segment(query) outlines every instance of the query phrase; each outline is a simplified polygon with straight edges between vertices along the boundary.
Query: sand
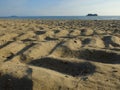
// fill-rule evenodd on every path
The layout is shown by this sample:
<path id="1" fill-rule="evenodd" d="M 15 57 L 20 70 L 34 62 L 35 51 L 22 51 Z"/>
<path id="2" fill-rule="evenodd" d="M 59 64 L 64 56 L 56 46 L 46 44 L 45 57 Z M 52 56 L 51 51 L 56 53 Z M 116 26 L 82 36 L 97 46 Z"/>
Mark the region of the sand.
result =
<path id="1" fill-rule="evenodd" d="M 0 19 L 0 90 L 119 90 L 120 88 L 120 21 L 108 20 L 109 21 L 87 20 L 39 20 L 27 19 L 23 20 L 17 19 Z"/>

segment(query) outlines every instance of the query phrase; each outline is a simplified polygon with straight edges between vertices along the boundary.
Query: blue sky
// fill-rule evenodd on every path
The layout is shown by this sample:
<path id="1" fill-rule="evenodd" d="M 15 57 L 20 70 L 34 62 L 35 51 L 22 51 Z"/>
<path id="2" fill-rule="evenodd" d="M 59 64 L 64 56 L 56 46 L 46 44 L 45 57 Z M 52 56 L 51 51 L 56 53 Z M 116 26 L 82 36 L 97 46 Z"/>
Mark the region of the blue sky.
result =
<path id="1" fill-rule="evenodd" d="M 0 16 L 9 16 L 13 15 L 22 16 L 78 16 L 85 15 L 89 13 L 98 13 L 100 15 L 120 15 L 120 0 L 0 0 Z"/>

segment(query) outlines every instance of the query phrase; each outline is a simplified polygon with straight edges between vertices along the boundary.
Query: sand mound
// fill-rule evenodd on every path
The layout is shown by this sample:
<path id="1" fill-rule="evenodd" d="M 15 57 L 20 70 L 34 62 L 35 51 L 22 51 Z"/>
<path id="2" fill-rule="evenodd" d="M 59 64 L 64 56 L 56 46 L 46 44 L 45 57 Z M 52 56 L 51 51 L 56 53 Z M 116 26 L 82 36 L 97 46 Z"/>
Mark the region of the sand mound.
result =
<path id="1" fill-rule="evenodd" d="M 39 44 L 34 44 L 34 46 L 33 46 L 28 50 L 26 52 L 22 53 L 20 57 L 23 62 L 27 62 L 27 61 L 36 59 L 42 57 L 49 55 L 52 50 L 57 44 L 57 42 L 51 41 L 47 42 L 42 42 Z"/>
<path id="2" fill-rule="evenodd" d="M 105 48 L 105 47 L 104 43 L 102 39 L 98 37 L 94 37 L 92 38 L 86 38 L 83 42 L 84 45 L 89 47 L 100 48 Z"/>
<path id="3" fill-rule="evenodd" d="M 54 37 L 64 37 L 68 36 L 69 32 L 66 30 L 62 30 L 54 35 L 56 36 Z"/>
<path id="4" fill-rule="evenodd" d="M 79 30 L 72 30 L 70 34 L 70 36 L 79 36 L 81 33 L 81 31 Z"/>
<path id="5" fill-rule="evenodd" d="M 93 35 L 93 33 L 94 33 L 92 29 L 84 28 L 86 29 L 81 29 L 81 35 L 86 36 Z"/>
<path id="6" fill-rule="evenodd" d="M 7 75 L 2 75 L 0 78 L 0 90 L 32 90 L 33 85 L 32 80 L 25 78 L 27 77 L 20 78 L 14 77 L 10 75 L 5 74 Z"/>
<path id="7" fill-rule="evenodd" d="M 27 31 L 29 32 L 25 33 L 22 35 L 16 38 L 16 40 L 24 40 L 29 39 L 35 36 L 35 33 L 32 31 Z"/>
<path id="8" fill-rule="evenodd" d="M 120 47 L 120 38 L 116 36 L 108 36 L 104 37 L 104 40 L 106 44 L 106 46 L 112 45 L 114 47 Z"/>
<path id="9" fill-rule="evenodd" d="M 0 57 L 4 59 L 2 60 L 8 61 L 16 55 L 20 53 L 22 49 L 26 46 L 23 42 L 19 41 L 15 42 L 11 42 L 4 45 L 3 48 L 0 49 Z"/>
<path id="10" fill-rule="evenodd" d="M 1 73 L 0 78 L 0 90 L 32 90 L 33 84 L 31 79 L 32 75 L 32 69 L 30 68 L 26 65 L 21 65 L 19 62 L 18 64 L 9 62 L 7 63 L 5 63 L 1 65 L 0 70 L 0 75 Z"/>
<path id="11" fill-rule="evenodd" d="M 105 35 L 107 33 L 103 30 L 96 30 L 95 33 L 99 35 Z"/>
<path id="12" fill-rule="evenodd" d="M 71 49 L 72 50 L 77 50 L 81 48 L 82 46 L 82 41 L 81 43 L 80 39 L 72 39 L 68 40 L 62 45 L 65 46 Z"/>
<path id="13" fill-rule="evenodd" d="M 32 69 L 30 68 L 26 65 L 25 65 L 18 63 L 6 62 L 8 63 L 6 63 L 2 65 L 1 66 L 0 71 L 3 75 L 8 74 L 6 75 L 11 75 L 17 78 L 24 78 L 22 77 L 26 76 L 26 78 L 31 79 Z"/>

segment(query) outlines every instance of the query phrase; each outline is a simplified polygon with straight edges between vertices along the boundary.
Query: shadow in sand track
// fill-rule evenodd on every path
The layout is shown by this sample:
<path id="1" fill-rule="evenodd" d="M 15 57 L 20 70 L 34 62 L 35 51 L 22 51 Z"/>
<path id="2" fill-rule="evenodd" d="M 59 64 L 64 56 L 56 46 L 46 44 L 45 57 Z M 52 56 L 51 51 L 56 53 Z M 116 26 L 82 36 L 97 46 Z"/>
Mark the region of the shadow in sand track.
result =
<path id="1" fill-rule="evenodd" d="M 50 41 L 59 40 L 56 38 L 46 37 L 45 40 Z"/>
<path id="2" fill-rule="evenodd" d="M 36 41 L 31 39 L 28 38 L 28 39 L 21 40 L 23 43 L 26 42 Z"/>
<path id="3" fill-rule="evenodd" d="M 109 50 L 103 49 L 89 49 L 91 48 L 87 49 L 84 48 L 76 51 L 77 50 L 71 50 L 68 48 L 63 48 L 61 51 L 61 55 L 60 55 L 62 58 L 67 57 L 75 58 L 74 57 L 76 58 L 83 59 L 90 61 L 98 62 L 102 63 L 111 64 L 120 64 L 120 53 Z"/>
<path id="4" fill-rule="evenodd" d="M 53 53 L 57 47 L 64 43 L 64 41 L 59 42 L 50 52 L 49 55 Z"/>
<path id="5" fill-rule="evenodd" d="M 8 41 L 8 42 L 0 46 L 0 49 L 5 47 L 10 44 L 14 42 L 15 41 Z"/>
<path id="6" fill-rule="evenodd" d="M 16 55 L 20 55 L 20 54 L 25 52 L 27 50 L 37 44 L 33 43 L 31 43 L 31 44 L 27 46 L 17 53 Z"/>
<path id="7" fill-rule="evenodd" d="M 107 52 L 109 51 L 98 50 L 90 49 L 92 50 L 86 49 L 84 50 L 82 50 L 78 52 L 74 52 L 74 56 L 76 53 L 77 56 L 76 57 L 83 59 L 85 59 L 89 61 L 93 61 L 98 62 L 112 64 L 120 64 L 120 55 L 114 52 L 109 52 L 111 51 Z"/>
<path id="8" fill-rule="evenodd" d="M 35 34 L 40 35 L 45 34 L 47 32 L 42 30 L 40 31 L 36 31 Z"/>
<path id="9" fill-rule="evenodd" d="M 5 61 L 5 62 L 10 60 L 14 58 L 14 57 L 19 55 L 23 53 L 27 50 L 37 44 L 33 43 L 31 43 L 31 44 L 27 46 L 18 52 L 14 55 L 15 54 L 12 54 L 8 57 L 7 58 Z"/>
<path id="10" fill-rule="evenodd" d="M 82 52 L 84 54 L 84 56 L 80 56 L 88 60 L 96 61 L 96 62 L 108 63 L 108 64 L 120 64 L 120 55 L 116 53 L 113 53 L 113 52 L 99 51 L 99 50 L 91 50 L 91 51 L 90 50 L 86 50 L 86 51 Z M 85 54 L 84 54 L 85 53 Z"/>
<path id="11" fill-rule="evenodd" d="M 86 75 L 93 74 L 95 71 L 96 67 L 92 64 L 88 62 L 77 63 L 73 62 L 65 61 L 58 59 L 51 58 L 47 57 L 49 58 L 44 58 L 32 61 L 28 64 L 32 65 L 42 67 L 57 71 L 58 72 L 66 74 L 73 76 L 77 76 Z"/>
<path id="12" fill-rule="evenodd" d="M 25 34 L 23 33 L 20 34 L 16 37 L 15 37 L 12 39 L 16 41 L 17 39 L 18 38 L 22 36 L 23 35 Z"/>
<path id="13" fill-rule="evenodd" d="M 33 84 L 32 80 L 28 79 L 25 77 L 24 77 L 20 79 L 13 77 L 9 75 L 2 75 L 4 76 L 0 76 L 0 90 L 33 90 L 32 87 L 33 89 Z"/>

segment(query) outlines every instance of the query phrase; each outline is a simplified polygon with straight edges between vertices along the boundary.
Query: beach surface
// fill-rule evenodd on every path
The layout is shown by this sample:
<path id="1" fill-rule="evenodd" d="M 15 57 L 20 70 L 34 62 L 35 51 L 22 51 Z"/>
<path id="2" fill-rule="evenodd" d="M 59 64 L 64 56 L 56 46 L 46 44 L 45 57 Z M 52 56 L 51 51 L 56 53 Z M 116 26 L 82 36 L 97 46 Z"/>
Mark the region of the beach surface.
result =
<path id="1" fill-rule="evenodd" d="M 0 90 L 120 90 L 120 21 L 118 20 L 60 20 L 45 20 L 23 19 L 0 19 Z"/>

